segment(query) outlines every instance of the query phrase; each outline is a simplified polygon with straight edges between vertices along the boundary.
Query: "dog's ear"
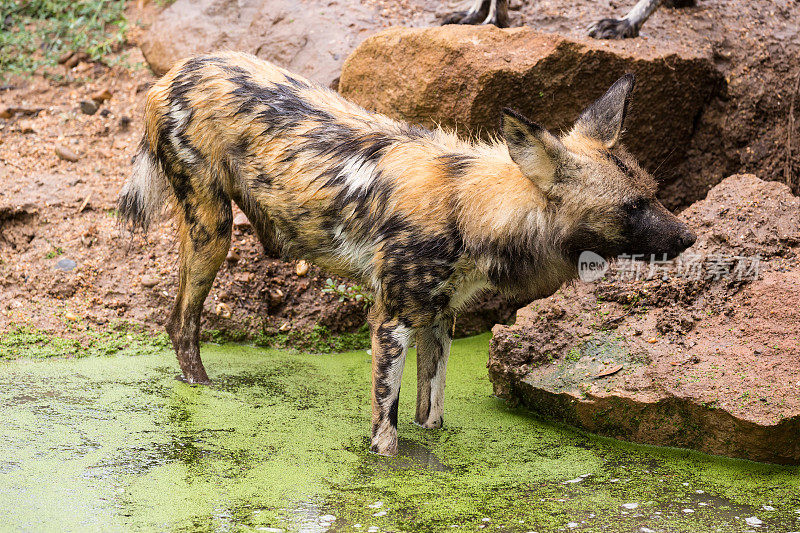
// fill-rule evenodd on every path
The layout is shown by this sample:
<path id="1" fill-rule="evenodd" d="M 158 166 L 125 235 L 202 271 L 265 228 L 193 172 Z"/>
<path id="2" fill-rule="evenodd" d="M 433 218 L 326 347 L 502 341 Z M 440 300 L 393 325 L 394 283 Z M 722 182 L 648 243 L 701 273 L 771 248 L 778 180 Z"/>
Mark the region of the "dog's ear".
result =
<path id="1" fill-rule="evenodd" d="M 587 137 L 597 140 L 606 148 L 611 148 L 617 144 L 622 133 L 627 112 L 631 93 L 634 86 L 634 74 L 628 73 L 615 82 L 604 95 L 584 110 L 574 125 L 574 131 Z"/>
<path id="2" fill-rule="evenodd" d="M 504 108 L 502 118 L 502 130 L 511 158 L 519 167 L 523 174 L 543 190 L 547 190 L 553 183 L 559 159 L 566 150 L 560 140 L 544 128 L 511 109 Z"/>

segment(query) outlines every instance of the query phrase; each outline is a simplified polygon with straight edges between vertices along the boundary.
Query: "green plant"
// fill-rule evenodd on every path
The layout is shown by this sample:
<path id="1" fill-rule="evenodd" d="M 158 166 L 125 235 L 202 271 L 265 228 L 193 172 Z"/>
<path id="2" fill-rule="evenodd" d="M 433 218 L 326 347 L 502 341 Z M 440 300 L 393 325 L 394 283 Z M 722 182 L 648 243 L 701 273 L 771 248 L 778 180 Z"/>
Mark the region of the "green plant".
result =
<path id="1" fill-rule="evenodd" d="M 52 259 L 64 253 L 62 248 L 57 246 L 53 247 L 50 251 L 49 250 L 45 257 L 48 259 Z"/>
<path id="2" fill-rule="evenodd" d="M 30 73 L 42 65 L 54 65 L 59 57 L 70 51 L 83 51 L 93 60 L 99 60 L 124 43 L 128 25 L 124 16 L 125 4 L 124 0 L 1 0 L 0 5 L 0 78 L 13 74 Z"/>
<path id="3" fill-rule="evenodd" d="M 362 302 L 365 306 L 371 305 L 374 301 L 374 297 L 371 292 L 370 292 L 361 285 L 347 285 L 343 283 L 337 285 L 330 277 L 325 282 L 325 286 L 321 291 L 339 296 L 339 301 L 343 302 L 346 300 L 353 300 L 358 302 Z"/>

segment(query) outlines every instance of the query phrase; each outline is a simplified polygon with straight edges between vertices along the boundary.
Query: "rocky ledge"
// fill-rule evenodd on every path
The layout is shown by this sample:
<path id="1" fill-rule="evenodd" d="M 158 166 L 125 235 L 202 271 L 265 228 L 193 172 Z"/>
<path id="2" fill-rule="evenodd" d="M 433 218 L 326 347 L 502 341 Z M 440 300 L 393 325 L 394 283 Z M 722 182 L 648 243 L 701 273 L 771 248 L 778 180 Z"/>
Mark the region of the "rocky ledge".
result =
<path id="1" fill-rule="evenodd" d="M 678 262 L 652 265 L 619 260 L 595 283 L 579 282 L 520 310 L 514 326 L 495 326 L 488 366 L 495 393 L 513 404 L 521 404 L 545 418 L 560 421 L 603 435 L 648 444 L 683 447 L 749 460 L 789 464 L 800 464 L 800 201 L 783 184 L 762 181 L 749 174 L 727 178 L 680 215 L 699 233 L 698 241 Z"/>

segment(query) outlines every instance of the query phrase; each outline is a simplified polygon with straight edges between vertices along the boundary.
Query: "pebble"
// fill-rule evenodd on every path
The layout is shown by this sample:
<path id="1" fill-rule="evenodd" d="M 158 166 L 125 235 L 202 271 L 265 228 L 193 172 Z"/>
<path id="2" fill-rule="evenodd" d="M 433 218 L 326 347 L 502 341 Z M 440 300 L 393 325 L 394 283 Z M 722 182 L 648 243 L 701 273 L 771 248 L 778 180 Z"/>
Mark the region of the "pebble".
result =
<path id="1" fill-rule="evenodd" d="M 569 484 L 582 482 L 584 479 L 585 478 L 579 477 L 574 479 L 568 480 L 562 483 L 563 484 Z"/>
<path id="2" fill-rule="evenodd" d="M 68 148 L 58 145 L 55 149 L 55 153 L 60 159 L 72 162 L 77 162 L 80 156 Z"/>
<path id="3" fill-rule="evenodd" d="M 576 522 L 569 522 L 568 524 L 567 522 L 567 527 L 573 529 L 571 528 L 575 528 L 579 527 L 579 524 Z"/>
<path id="4" fill-rule="evenodd" d="M 630 509 L 630 510 L 638 508 L 639 504 L 637 503 L 625 503 L 627 504 L 623 504 L 620 506 L 626 509 Z"/>
<path id="5" fill-rule="evenodd" d="M 93 100 L 82 100 L 79 104 L 80 109 L 82 113 L 89 115 L 94 115 L 98 111 L 99 107 L 98 103 Z"/>
<path id="6" fill-rule="evenodd" d="M 226 261 L 233 263 L 237 262 L 240 260 L 240 256 L 239 252 L 235 249 L 231 248 L 228 253 L 226 257 Z"/>
<path id="7" fill-rule="evenodd" d="M 131 118 L 128 116 L 124 115 L 120 117 L 119 121 L 119 125 L 120 129 L 124 130 L 128 129 L 131 123 Z"/>
<path id="8" fill-rule="evenodd" d="M 483 517 L 485 518 L 482 518 L 482 522 L 490 522 L 491 520 L 491 519 L 487 517 Z"/>
<path id="9" fill-rule="evenodd" d="M 91 99 L 99 103 L 105 102 L 107 100 L 111 99 L 113 94 L 110 90 L 106 88 L 107 89 L 102 89 L 97 91 L 90 96 Z"/>
<path id="10" fill-rule="evenodd" d="M 76 314 L 70 311 L 68 311 L 64 314 L 64 318 L 70 321 L 76 321 L 80 318 Z"/>
<path id="11" fill-rule="evenodd" d="M 77 264 L 73 259 L 64 258 L 57 261 L 56 265 L 56 269 L 63 271 L 70 271 L 76 268 Z"/>
<path id="12" fill-rule="evenodd" d="M 745 522 L 749 525 L 754 526 L 758 526 L 763 524 L 763 522 L 758 518 L 754 516 L 752 517 L 745 518 Z"/>
<path id="13" fill-rule="evenodd" d="M 687 514 L 690 514 L 695 512 L 695 510 L 690 508 L 685 508 L 687 509 L 684 509 L 681 511 Z"/>
<path id="14" fill-rule="evenodd" d="M 651 344 L 653 344 L 657 342 L 657 338 L 653 337 L 652 337 L 648 339 L 647 338 L 647 342 Z"/>
<path id="15" fill-rule="evenodd" d="M 382 510 L 373 514 L 374 517 L 379 517 L 386 516 L 388 511 Z"/>
<path id="16" fill-rule="evenodd" d="M 373 503 L 368 505 L 369 508 L 375 509 L 379 508 L 383 506 L 383 502 L 381 501 L 377 501 Z"/>
<path id="17" fill-rule="evenodd" d="M 234 227 L 239 228 L 249 228 L 251 225 L 250 221 L 247 218 L 243 213 L 238 213 L 234 218 L 233 223 Z"/>
<path id="18" fill-rule="evenodd" d="M 141 285 L 147 288 L 151 288 L 155 286 L 159 283 L 159 280 L 152 276 L 148 276 L 146 275 L 141 277 Z"/>
<path id="19" fill-rule="evenodd" d="M 231 307 L 225 303 L 221 302 L 216 305 L 215 310 L 215 314 L 224 318 L 230 318 L 232 314 Z"/>
<path id="20" fill-rule="evenodd" d="M 20 133 L 27 134 L 34 133 L 35 131 L 33 127 L 33 122 L 30 120 L 20 120 L 17 125 Z"/>
<path id="21" fill-rule="evenodd" d="M 653 530 L 647 527 L 641 527 L 639 531 L 641 533 L 656 533 L 655 530 Z"/>
<path id="22" fill-rule="evenodd" d="M 762 508 L 763 510 L 768 511 L 774 511 L 777 510 L 773 507 L 769 505 L 763 505 Z"/>
<path id="23" fill-rule="evenodd" d="M 377 533 L 379 530 L 379 528 L 375 526 L 372 526 L 367 529 L 368 533 Z"/>
<path id="24" fill-rule="evenodd" d="M 308 262 L 304 260 L 299 260 L 296 266 L 296 272 L 297 276 L 301 277 L 305 276 L 308 272 L 309 270 L 309 266 Z"/>
<path id="25" fill-rule="evenodd" d="M 288 322 L 283 324 L 278 328 L 280 332 L 285 332 L 290 330 L 291 329 L 291 325 Z"/>

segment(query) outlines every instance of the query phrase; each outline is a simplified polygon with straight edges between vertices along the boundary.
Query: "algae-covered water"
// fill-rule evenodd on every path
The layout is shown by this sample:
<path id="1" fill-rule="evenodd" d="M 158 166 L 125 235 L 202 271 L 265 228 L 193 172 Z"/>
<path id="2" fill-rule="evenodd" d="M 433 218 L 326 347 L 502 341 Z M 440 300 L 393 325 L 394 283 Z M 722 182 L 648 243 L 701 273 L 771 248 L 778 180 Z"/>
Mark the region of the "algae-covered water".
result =
<path id="1" fill-rule="evenodd" d="M 370 361 L 366 351 L 329 355 L 309 355 L 232 345 L 204 345 L 203 356 L 215 385 L 195 388 L 174 380 L 177 365 L 170 351 L 155 355 L 53 359 L 20 359 L 0 365 L 0 530 L 43 531 L 454 531 L 800 531 L 800 469 L 721 459 L 683 451 L 636 446 L 590 436 L 540 421 L 493 397 L 486 370 L 488 335 L 455 341 L 448 371 L 444 430 L 425 430 L 414 425 L 415 353 L 409 355 L 400 402 L 401 453 L 395 460 L 368 454 Z"/>

